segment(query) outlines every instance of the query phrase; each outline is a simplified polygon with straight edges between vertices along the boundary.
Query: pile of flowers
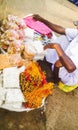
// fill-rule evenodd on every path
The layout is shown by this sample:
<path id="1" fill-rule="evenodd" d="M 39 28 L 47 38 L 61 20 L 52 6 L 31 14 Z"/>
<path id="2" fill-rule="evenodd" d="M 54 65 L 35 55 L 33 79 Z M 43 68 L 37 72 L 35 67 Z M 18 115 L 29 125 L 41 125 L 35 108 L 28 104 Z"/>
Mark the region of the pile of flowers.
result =
<path id="1" fill-rule="evenodd" d="M 26 100 L 26 103 L 24 103 L 25 108 L 26 107 L 33 108 L 37 108 L 41 106 L 42 104 L 42 100 L 48 96 L 48 95 L 52 94 L 52 89 L 54 84 L 52 83 L 47 83 L 46 79 L 46 75 L 45 74 L 41 69 L 37 62 L 32 62 L 28 68 L 27 66 L 27 69 L 23 72 L 20 74 L 20 85 L 23 93 Z"/>

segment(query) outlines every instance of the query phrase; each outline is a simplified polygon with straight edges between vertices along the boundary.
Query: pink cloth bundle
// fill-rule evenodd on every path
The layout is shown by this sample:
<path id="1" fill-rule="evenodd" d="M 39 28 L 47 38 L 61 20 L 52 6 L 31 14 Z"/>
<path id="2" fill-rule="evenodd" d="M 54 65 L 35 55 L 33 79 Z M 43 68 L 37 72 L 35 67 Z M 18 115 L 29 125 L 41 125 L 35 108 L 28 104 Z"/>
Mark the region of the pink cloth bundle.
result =
<path id="1" fill-rule="evenodd" d="M 52 30 L 43 23 L 39 21 L 34 20 L 32 17 L 33 16 L 30 16 L 23 18 L 24 21 L 27 26 L 33 29 L 43 35 L 45 35 L 52 34 Z"/>

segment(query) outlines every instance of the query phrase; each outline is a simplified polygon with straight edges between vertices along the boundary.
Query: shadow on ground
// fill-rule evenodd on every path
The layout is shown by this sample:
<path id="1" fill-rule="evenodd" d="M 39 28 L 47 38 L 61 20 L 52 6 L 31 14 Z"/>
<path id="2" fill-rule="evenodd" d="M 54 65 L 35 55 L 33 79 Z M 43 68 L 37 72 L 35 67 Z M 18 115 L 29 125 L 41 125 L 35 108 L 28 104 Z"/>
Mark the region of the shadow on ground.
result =
<path id="1" fill-rule="evenodd" d="M 21 113 L 17 112 L 11 112 L 7 110 L 0 109 L 0 130 L 46 130 L 45 125 L 46 127 L 45 123 L 46 121 L 45 114 L 44 111 L 43 113 L 41 109 L 30 111 L 32 112 L 19 112 Z"/>

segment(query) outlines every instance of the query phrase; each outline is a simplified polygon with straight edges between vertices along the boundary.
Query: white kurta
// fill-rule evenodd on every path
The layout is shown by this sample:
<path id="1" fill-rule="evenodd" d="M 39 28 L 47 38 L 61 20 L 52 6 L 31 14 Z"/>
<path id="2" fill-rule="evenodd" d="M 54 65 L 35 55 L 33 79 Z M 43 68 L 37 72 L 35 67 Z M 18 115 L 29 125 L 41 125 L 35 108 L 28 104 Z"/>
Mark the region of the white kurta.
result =
<path id="1" fill-rule="evenodd" d="M 59 77 L 63 83 L 70 86 L 70 85 L 74 85 L 78 83 L 78 30 L 76 29 L 68 29 L 70 28 L 66 29 L 66 35 L 61 36 L 54 41 L 55 42 L 61 45 L 61 46 L 65 52 L 70 58 L 72 60 L 76 67 L 76 70 L 74 72 L 70 73 L 68 73 L 68 71 L 63 67 L 62 66 L 59 70 Z M 46 56 L 46 60 L 49 62 L 54 64 L 56 61 L 57 59 L 58 61 L 58 55 L 57 55 L 55 50 L 50 49 L 49 51 L 48 49 L 48 52 Z"/>

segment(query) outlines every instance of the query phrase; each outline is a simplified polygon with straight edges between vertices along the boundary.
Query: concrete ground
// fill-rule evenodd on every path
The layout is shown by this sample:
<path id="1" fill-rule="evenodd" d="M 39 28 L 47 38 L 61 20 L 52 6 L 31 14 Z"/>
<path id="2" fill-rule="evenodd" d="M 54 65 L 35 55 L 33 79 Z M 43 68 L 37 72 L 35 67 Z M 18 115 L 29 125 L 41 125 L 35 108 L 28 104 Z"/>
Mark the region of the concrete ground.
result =
<path id="1" fill-rule="evenodd" d="M 16 112 L 11 112 L 7 110 L 0 109 L 0 130 L 78 130 L 78 89 L 70 93 L 65 93 L 56 87 L 55 87 L 52 95 L 47 98 L 47 100 L 46 109 L 44 113 L 43 109 L 34 110 L 30 112 L 20 112 L 22 113 Z M 78 20 L 78 7 L 71 3 L 67 0 L 24 0 L 0 0 L 0 19 L 4 18 L 8 14 L 12 14 L 22 17 L 31 13 L 38 13 L 42 16 L 46 18 L 51 21 L 61 25 L 65 27 L 71 27 L 75 28 L 73 24 L 73 21 Z M 47 75 L 47 79 L 50 81 L 52 80 L 51 73 L 50 64 L 49 64 L 44 61 L 44 64 L 40 62 L 39 62 L 43 70 L 48 70 L 46 71 Z"/>

